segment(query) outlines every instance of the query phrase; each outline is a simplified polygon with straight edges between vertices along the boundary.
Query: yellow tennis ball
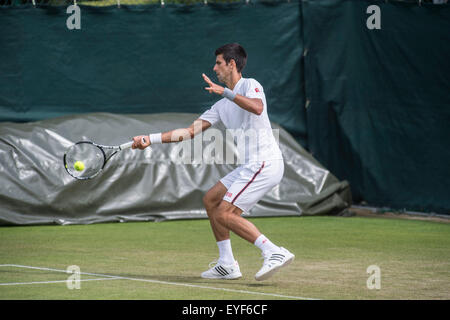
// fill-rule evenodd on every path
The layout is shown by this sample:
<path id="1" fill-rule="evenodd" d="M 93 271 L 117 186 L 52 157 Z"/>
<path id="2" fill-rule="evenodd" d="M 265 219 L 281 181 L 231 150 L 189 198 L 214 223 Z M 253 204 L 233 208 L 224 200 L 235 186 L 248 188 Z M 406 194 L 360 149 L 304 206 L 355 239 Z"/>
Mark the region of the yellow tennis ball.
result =
<path id="1" fill-rule="evenodd" d="M 81 161 L 76 161 L 74 164 L 74 169 L 78 171 L 83 171 L 85 167 L 84 163 Z"/>

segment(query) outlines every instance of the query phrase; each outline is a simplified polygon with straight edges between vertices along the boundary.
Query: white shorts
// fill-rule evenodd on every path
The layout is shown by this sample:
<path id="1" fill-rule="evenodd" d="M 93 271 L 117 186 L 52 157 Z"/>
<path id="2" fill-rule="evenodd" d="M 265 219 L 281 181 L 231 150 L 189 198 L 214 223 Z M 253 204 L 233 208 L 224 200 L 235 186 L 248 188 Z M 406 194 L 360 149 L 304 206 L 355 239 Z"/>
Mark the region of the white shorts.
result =
<path id="1" fill-rule="evenodd" d="M 284 174 L 284 160 L 272 160 L 268 161 L 254 162 L 240 166 L 225 176 L 219 181 L 228 189 L 223 199 L 224 200 L 231 203 L 245 212 L 247 212 L 268 192 L 275 186 L 279 184 Z"/>

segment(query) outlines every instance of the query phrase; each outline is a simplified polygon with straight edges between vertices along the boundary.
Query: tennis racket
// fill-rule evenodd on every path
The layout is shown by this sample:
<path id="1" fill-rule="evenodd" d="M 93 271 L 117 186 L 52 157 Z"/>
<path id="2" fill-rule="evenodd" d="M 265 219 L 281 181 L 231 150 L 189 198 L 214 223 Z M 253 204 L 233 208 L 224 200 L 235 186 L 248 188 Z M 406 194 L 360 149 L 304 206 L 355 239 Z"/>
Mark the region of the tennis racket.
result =
<path id="1" fill-rule="evenodd" d="M 64 167 L 68 174 L 74 178 L 80 180 L 85 180 L 94 178 L 99 175 L 104 168 L 109 159 L 117 153 L 122 150 L 131 148 L 133 141 L 128 142 L 117 146 L 110 146 L 102 145 L 89 141 L 79 141 L 67 149 L 63 157 Z M 142 140 L 145 143 L 144 137 Z"/>

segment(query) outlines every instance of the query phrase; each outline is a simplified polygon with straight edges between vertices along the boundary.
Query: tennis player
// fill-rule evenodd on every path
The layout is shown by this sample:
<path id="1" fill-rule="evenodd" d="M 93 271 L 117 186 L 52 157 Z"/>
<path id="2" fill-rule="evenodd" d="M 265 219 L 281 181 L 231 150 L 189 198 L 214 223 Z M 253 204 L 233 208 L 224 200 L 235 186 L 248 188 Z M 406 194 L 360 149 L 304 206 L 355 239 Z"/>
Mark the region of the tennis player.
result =
<path id="1" fill-rule="evenodd" d="M 202 278 L 215 279 L 236 279 L 242 276 L 238 263 L 234 257 L 230 240 L 230 230 L 261 249 L 264 260 L 262 268 L 255 275 L 255 280 L 265 280 L 272 276 L 276 271 L 292 262 L 295 256 L 285 248 L 277 246 L 258 230 L 254 224 L 241 216 L 242 212 L 247 212 L 268 192 L 281 181 L 284 171 L 284 164 L 282 154 L 274 137 L 268 116 L 266 99 L 263 88 L 256 80 L 242 77 L 242 71 L 246 64 L 247 54 L 240 44 L 233 43 L 224 45 L 215 51 L 216 59 L 213 70 L 224 87 L 212 82 L 205 74 L 201 75 L 207 84 L 206 91 L 223 97 L 208 110 L 201 115 L 190 127 L 177 129 L 166 132 L 134 137 L 133 148 L 144 149 L 152 144 L 177 142 L 189 139 L 220 121 L 229 129 L 238 129 L 243 134 L 250 130 L 258 135 L 258 139 L 236 139 L 240 142 L 250 140 L 247 146 L 237 148 L 246 154 L 240 156 L 244 160 L 242 164 L 217 182 L 205 195 L 203 200 L 219 250 L 219 259 L 213 262 L 210 269 L 201 274 Z"/>

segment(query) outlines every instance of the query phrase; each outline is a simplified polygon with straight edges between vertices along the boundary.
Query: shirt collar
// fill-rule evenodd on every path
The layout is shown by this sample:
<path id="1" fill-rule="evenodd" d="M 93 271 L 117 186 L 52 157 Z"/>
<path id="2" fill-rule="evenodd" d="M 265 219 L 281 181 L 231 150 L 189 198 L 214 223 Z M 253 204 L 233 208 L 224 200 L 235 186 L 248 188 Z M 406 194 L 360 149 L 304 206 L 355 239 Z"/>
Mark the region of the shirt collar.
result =
<path id="1" fill-rule="evenodd" d="M 241 77 L 236 84 L 233 90 L 234 93 L 240 86 L 244 80 L 244 79 L 245 78 Z"/>

